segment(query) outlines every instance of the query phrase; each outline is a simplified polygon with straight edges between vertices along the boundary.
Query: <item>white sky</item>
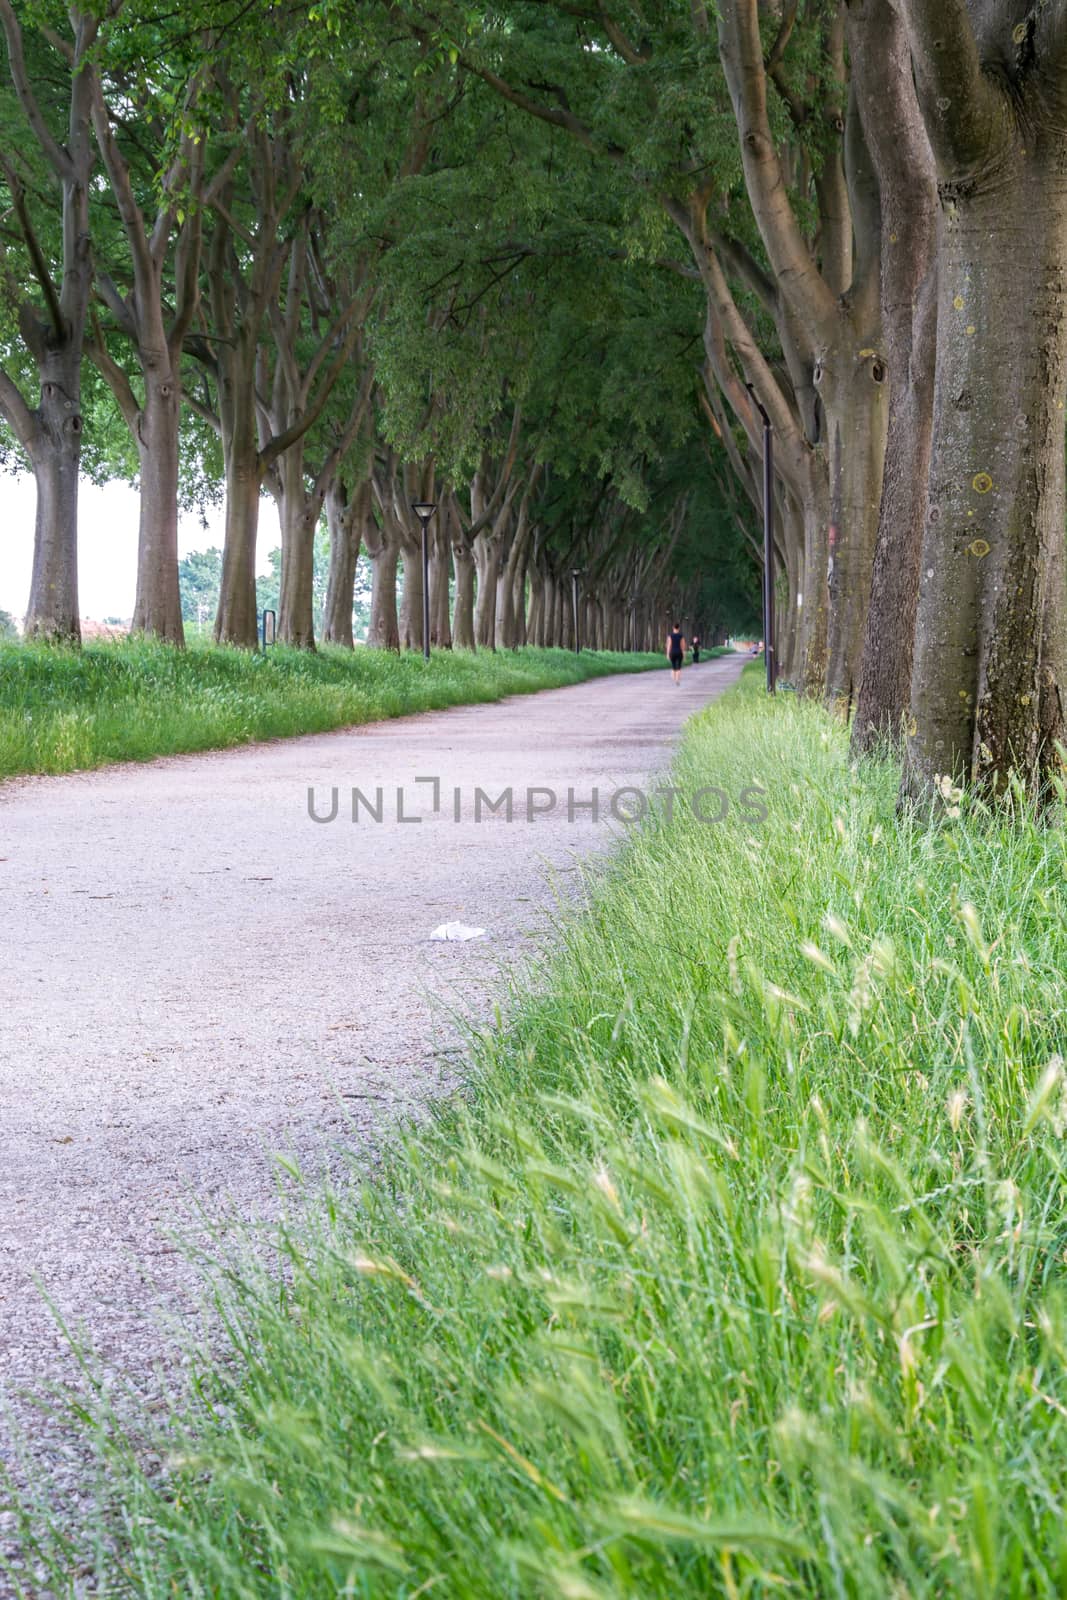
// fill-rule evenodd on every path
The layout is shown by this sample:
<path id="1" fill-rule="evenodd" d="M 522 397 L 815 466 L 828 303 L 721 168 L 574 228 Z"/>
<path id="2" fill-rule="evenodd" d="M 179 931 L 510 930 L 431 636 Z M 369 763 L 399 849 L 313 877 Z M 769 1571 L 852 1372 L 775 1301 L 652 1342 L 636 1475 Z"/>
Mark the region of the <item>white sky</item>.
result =
<path id="1" fill-rule="evenodd" d="M 79 502 L 79 602 L 82 617 L 102 621 L 106 616 L 130 617 L 135 595 L 139 496 L 128 484 L 111 483 L 101 488 L 82 481 Z M 0 607 L 21 622 L 28 601 L 32 564 L 36 489 L 31 476 L 0 475 Z M 199 515 L 182 517 L 179 529 L 179 555 L 214 545 L 221 549 L 223 541 L 223 509 L 220 505 L 207 511 L 208 529 L 203 528 Z M 257 553 L 257 572 L 270 572 L 267 552 L 281 543 L 278 519 L 274 502 L 266 499 L 262 502 Z"/>

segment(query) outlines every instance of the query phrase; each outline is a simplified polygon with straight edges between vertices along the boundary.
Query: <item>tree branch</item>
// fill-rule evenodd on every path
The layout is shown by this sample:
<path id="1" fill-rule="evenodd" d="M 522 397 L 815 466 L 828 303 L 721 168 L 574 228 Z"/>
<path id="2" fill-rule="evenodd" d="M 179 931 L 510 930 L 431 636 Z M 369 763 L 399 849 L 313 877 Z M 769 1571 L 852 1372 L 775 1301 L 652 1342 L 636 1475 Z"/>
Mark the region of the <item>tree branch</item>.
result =
<path id="1" fill-rule="evenodd" d="M 88 352 L 110 388 L 130 431 L 136 439 L 137 426 L 141 410 L 125 370 L 114 359 L 108 350 L 98 319 L 94 313 L 92 317 L 93 330 L 92 335 L 87 341 Z"/>
<path id="2" fill-rule="evenodd" d="M 130 338 L 136 340 L 137 329 L 125 298 L 107 272 L 101 272 L 96 275 L 97 296 L 115 317 L 121 332 Z"/>
<path id="3" fill-rule="evenodd" d="M 0 410 L 28 456 L 32 456 L 40 435 L 40 425 L 36 415 L 27 404 L 18 387 L 7 373 L 0 367 Z"/>
<path id="4" fill-rule="evenodd" d="M 255 236 L 234 218 L 229 207 L 219 194 L 210 199 L 210 205 L 232 235 L 237 238 L 251 251 L 255 251 L 257 243 Z"/>
<path id="5" fill-rule="evenodd" d="M 878 174 L 868 145 L 860 108 L 858 86 L 854 80 L 850 86 L 847 118 L 846 163 L 849 209 L 855 241 L 855 248 L 850 299 L 855 317 L 873 328 L 878 325 L 881 277 L 884 268 L 884 250 L 882 244 L 882 209 Z M 889 97 L 881 87 L 878 96 L 884 102 Z"/>
<path id="6" fill-rule="evenodd" d="M 646 64 L 651 58 L 651 51 L 636 48 L 631 44 L 621 27 L 610 15 L 602 0 L 599 1 L 598 10 L 601 23 L 607 36 L 613 47 L 623 60 L 630 65 Z"/>
<path id="7" fill-rule="evenodd" d="M 209 425 L 214 433 L 221 438 L 222 434 L 221 422 L 216 412 L 209 404 L 202 401 L 192 392 L 187 389 L 183 392 L 183 402 L 198 416 Z"/>
<path id="8" fill-rule="evenodd" d="M 745 245 L 720 232 L 712 225 L 708 226 L 708 236 L 724 264 L 756 298 L 766 311 L 774 318 L 778 315 L 778 294 L 773 280 L 755 259 Z"/>
<path id="9" fill-rule="evenodd" d="M 26 203 L 25 191 L 18 175 L 4 156 L 0 155 L 0 166 L 4 173 L 34 274 L 42 291 L 55 333 L 62 339 L 66 330 L 59 296 L 32 223 Z"/>
<path id="10" fill-rule="evenodd" d="M 849 47 L 852 75 L 862 116 L 867 147 L 879 179 L 882 238 L 896 240 L 890 249 L 883 245 L 880 276 L 885 338 L 889 347 L 892 383 L 908 383 L 913 331 L 924 320 L 917 312 L 935 248 L 937 209 L 936 171 L 932 151 L 914 85 L 908 41 L 896 0 L 869 0 L 860 13 L 849 16 Z"/>
<path id="11" fill-rule="evenodd" d="M 246 144 L 251 135 L 253 123 L 250 119 L 244 130 L 243 137 L 235 141 L 218 170 L 206 186 L 203 197 L 204 208 L 216 206 L 223 191 L 229 182 L 237 166 L 245 152 Z"/>
<path id="12" fill-rule="evenodd" d="M 786 49 L 794 29 L 798 8 L 798 0 L 786 0 L 778 33 L 766 62 L 766 73 L 772 77 L 783 61 Z"/>
<path id="13" fill-rule="evenodd" d="M 125 318 L 141 353 L 150 346 L 162 354 L 167 346 L 160 292 L 162 257 L 157 258 L 147 231 L 144 213 L 135 196 L 130 167 L 116 139 L 100 76 L 93 64 L 81 68 L 90 83 L 92 121 L 96 139 L 122 224 L 133 267 L 134 294 L 124 304 Z"/>
<path id="14" fill-rule="evenodd" d="M 997 124 L 1007 124 L 1007 103 L 983 74 L 975 34 L 965 0 L 900 0 L 900 9 L 907 30 L 918 94 L 931 144 L 942 169 L 952 171 L 986 155 Z"/>
<path id="15" fill-rule="evenodd" d="M 460 60 L 465 69 L 481 79 L 507 101 L 537 119 L 567 131 L 586 148 L 595 153 L 608 155 L 617 160 L 622 160 L 627 152 L 613 142 L 602 143 L 585 124 L 568 109 L 548 106 L 517 89 L 489 69 L 481 67 L 465 56 L 460 56 Z"/>
<path id="16" fill-rule="evenodd" d="M 313 495 L 324 499 L 343 459 L 355 441 L 362 427 L 370 406 L 374 383 L 374 370 L 372 366 L 367 369 L 341 434 L 329 453 L 315 480 Z"/>
<path id="17" fill-rule="evenodd" d="M 815 181 L 819 210 L 818 255 L 822 275 L 834 296 L 846 294 L 853 279 L 853 211 L 850 202 L 856 197 L 852 179 L 856 166 L 856 127 L 854 115 L 850 123 L 846 116 L 844 103 L 849 91 L 845 54 L 844 18 L 840 9 L 832 17 L 823 34 L 823 45 L 829 71 L 826 95 L 820 108 L 820 119 L 833 141 Z M 853 94 L 850 98 L 850 109 L 855 107 Z"/>
<path id="18" fill-rule="evenodd" d="M 44 155 L 61 181 L 70 183 L 75 175 L 74 164 L 70 155 L 53 136 L 42 114 L 31 85 L 24 58 L 22 30 L 9 0 L 0 0 L 0 21 L 6 38 L 10 76 L 24 115 Z"/>
<path id="19" fill-rule="evenodd" d="M 200 267 L 202 252 L 202 213 L 198 205 L 195 214 L 187 217 L 178 234 L 175 251 L 175 312 L 167 338 L 171 361 L 176 362 L 200 304 Z"/>
<path id="20" fill-rule="evenodd" d="M 719 24 L 720 55 L 734 108 L 749 199 L 774 273 L 784 295 L 803 318 L 829 336 L 837 320 L 837 299 L 819 272 L 790 202 L 767 111 L 767 82 L 763 59 L 757 0 L 722 0 Z"/>
<path id="21" fill-rule="evenodd" d="M 261 470 L 268 471 L 284 452 L 301 439 L 314 425 L 323 411 L 335 384 L 351 355 L 358 332 L 358 325 L 353 323 L 347 336 L 341 344 L 333 362 L 321 380 L 315 398 L 292 424 L 281 433 L 272 438 L 260 452 Z"/>

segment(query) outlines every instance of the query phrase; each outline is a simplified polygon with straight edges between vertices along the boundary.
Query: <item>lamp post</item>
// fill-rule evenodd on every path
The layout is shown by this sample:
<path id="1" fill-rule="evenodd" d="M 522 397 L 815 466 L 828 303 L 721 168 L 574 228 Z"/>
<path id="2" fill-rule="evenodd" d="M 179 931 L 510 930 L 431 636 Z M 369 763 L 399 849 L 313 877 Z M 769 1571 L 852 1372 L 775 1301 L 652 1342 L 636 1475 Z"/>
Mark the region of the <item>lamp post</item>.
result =
<path id="1" fill-rule="evenodd" d="M 574 632 L 574 647 L 575 653 L 581 653 L 581 641 L 578 602 L 579 587 L 579 580 L 582 574 L 581 569 L 572 569 L 572 597 Z"/>
<path id="2" fill-rule="evenodd" d="M 411 506 L 421 525 L 421 546 L 423 589 L 423 653 L 426 660 L 430 660 L 430 611 L 428 525 L 436 509 L 436 503 L 424 502 L 412 502 Z"/>
<path id="3" fill-rule="evenodd" d="M 774 571 L 773 536 L 773 441 L 771 421 L 765 408 L 749 382 L 746 387 L 761 417 L 763 426 L 763 481 L 764 549 L 763 603 L 766 685 L 768 694 L 775 694 L 777 670 L 774 643 L 774 595 L 773 591 Z"/>

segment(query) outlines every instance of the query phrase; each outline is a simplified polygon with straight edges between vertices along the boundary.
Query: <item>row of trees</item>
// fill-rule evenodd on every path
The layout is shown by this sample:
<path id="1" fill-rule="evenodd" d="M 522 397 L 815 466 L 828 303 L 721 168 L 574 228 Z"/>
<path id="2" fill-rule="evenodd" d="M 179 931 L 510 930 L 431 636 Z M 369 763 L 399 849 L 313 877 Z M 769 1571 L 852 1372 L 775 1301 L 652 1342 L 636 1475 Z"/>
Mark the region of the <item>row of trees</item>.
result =
<path id="1" fill-rule="evenodd" d="M 370 640 L 388 647 L 421 645 L 422 577 L 412 499 L 436 500 L 429 573 L 433 640 L 466 648 L 572 639 L 572 570 L 580 569 L 583 638 L 624 648 L 657 640 L 673 607 L 709 637 L 752 621 L 759 578 L 749 520 L 720 496 L 726 457 L 698 406 L 699 293 L 623 248 L 626 217 L 599 167 L 471 81 L 460 63 L 370 7 L 353 28 L 314 9 L 252 11 L 209 1 L 162 20 L 128 0 L 96 10 L 0 0 L 10 88 L 0 100 L 4 340 L 0 411 L 39 491 L 28 633 L 77 640 L 77 502 L 79 471 L 135 477 L 141 505 L 134 627 L 179 644 L 184 636 L 176 533 L 182 500 L 221 492 L 226 522 L 215 638 L 246 647 L 257 639 L 256 543 L 262 496 L 273 497 L 280 517 L 279 638 L 297 646 L 315 645 L 314 542 L 323 523 L 330 543 L 322 637 L 351 645 L 354 577 L 361 550 L 373 567 Z M 604 229 L 617 239 L 608 261 L 599 259 Z"/>
<path id="2" fill-rule="evenodd" d="M 1067 0 L 695 0 L 685 9 L 633 0 L 506 0 L 490 13 L 453 0 L 323 0 L 254 12 L 225 0 L 196 0 L 176 19 L 116 0 L 105 16 L 0 0 L 12 87 L 4 119 L 10 357 L 0 403 L 38 477 L 41 504 L 31 620 L 44 633 L 73 630 L 70 499 L 84 422 L 113 445 L 107 395 L 128 425 L 144 502 L 137 623 L 168 638 L 179 636 L 173 530 L 183 471 L 225 482 L 226 534 L 218 638 L 250 644 L 255 628 L 254 539 L 261 490 L 276 497 L 282 518 L 281 632 L 309 644 L 311 546 L 322 513 L 332 528 L 327 636 L 344 638 L 354 549 L 374 562 L 373 637 L 383 644 L 414 642 L 422 603 L 411 499 L 437 500 L 430 602 L 437 640 L 466 645 L 566 636 L 570 570 L 582 569 L 592 638 L 653 639 L 669 606 L 709 635 L 754 593 L 763 410 L 774 424 L 780 665 L 798 686 L 852 712 L 857 749 L 906 733 L 909 787 L 922 793 L 947 771 L 1001 787 L 1012 769 L 1043 788 L 1065 734 L 1064 405 L 1067 388 Z"/>
<path id="3" fill-rule="evenodd" d="M 759 502 L 760 404 L 772 418 L 777 444 L 776 497 L 789 598 L 780 618 L 788 667 L 800 684 L 853 712 L 856 749 L 906 733 L 908 788 L 928 793 L 945 772 L 1002 787 L 1013 769 L 1040 791 L 1059 764 L 1064 731 L 1064 407 L 1067 372 L 1067 2 L 1049 0 L 730 0 L 651 9 L 641 0 L 517 0 L 492 17 L 437 3 L 413 25 L 507 102 L 596 155 L 662 232 L 660 250 L 704 289 L 705 397 L 730 457 L 735 482 L 751 505 Z M 329 0 L 333 16 L 353 15 L 343 0 Z"/>

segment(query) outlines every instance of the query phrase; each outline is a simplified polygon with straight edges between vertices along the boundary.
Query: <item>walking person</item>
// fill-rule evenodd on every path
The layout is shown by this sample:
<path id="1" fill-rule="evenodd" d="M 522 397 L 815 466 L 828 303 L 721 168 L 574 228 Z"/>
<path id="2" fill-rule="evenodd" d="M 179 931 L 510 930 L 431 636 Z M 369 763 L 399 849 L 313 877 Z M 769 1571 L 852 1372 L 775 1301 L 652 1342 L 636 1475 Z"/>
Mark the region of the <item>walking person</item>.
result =
<path id="1" fill-rule="evenodd" d="M 700 641 L 699 636 L 694 635 L 691 642 L 692 658 L 692 663 L 695 665 L 699 663 L 700 657 Z"/>
<path id="2" fill-rule="evenodd" d="M 672 672 L 673 680 L 676 685 L 680 683 L 680 675 L 687 643 L 676 621 L 667 637 L 666 644 L 666 652 Z"/>

